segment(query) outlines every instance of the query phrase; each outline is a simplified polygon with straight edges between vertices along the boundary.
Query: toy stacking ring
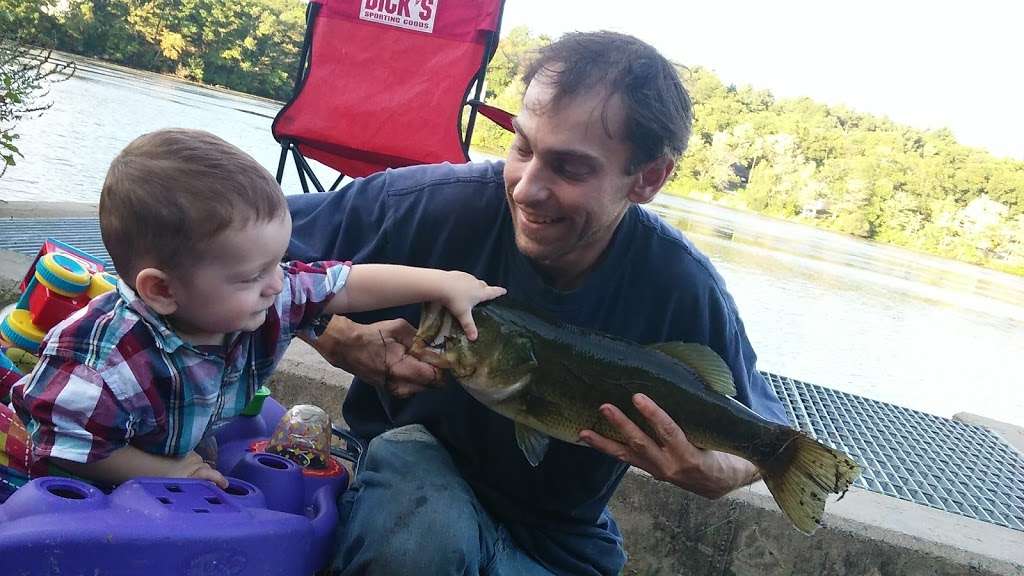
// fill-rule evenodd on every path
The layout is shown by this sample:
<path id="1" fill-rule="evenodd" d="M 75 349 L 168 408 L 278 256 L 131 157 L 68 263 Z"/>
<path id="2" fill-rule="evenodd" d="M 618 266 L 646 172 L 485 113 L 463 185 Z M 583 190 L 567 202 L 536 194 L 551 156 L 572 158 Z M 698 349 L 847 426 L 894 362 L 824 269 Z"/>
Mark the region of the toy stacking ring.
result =
<path id="1" fill-rule="evenodd" d="M 115 275 L 106 272 L 102 272 L 93 275 L 86 294 L 91 299 L 107 292 L 115 289 L 118 281 Z"/>
<path id="2" fill-rule="evenodd" d="M 64 254 L 56 253 L 48 253 L 40 258 L 36 266 L 35 277 L 40 283 L 55 293 L 72 298 L 81 294 L 87 290 L 91 282 L 91 275 L 86 269 L 84 265 L 76 259 Z"/>
<path id="3" fill-rule="evenodd" d="M 45 335 L 41 330 L 34 325 L 29 310 L 13 309 L 0 324 L 0 334 L 15 347 L 30 350 L 38 349 Z"/>

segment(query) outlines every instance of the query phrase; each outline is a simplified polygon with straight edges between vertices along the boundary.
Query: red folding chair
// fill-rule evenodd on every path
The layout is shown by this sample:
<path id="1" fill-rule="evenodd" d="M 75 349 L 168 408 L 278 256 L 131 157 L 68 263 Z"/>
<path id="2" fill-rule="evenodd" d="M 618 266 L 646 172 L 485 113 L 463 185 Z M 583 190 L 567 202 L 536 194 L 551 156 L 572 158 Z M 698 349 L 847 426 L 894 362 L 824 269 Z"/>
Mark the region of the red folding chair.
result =
<path id="1" fill-rule="evenodd" d="M 307 177 L 318 191 L 325 190 L 305 159 L 311 158 L 342 173 L 330 188 L 335 189 L 344 176 L 359 177 L 387 168 L 426 163 L 468 161 L 468 151 L 477 111 L 511 130 L 511 115 L 480 103 L 486 68 L 497 46 L 504 0 L 312 0 L 307 9 L 307 28 L 294 95 L 276 117 L 271 130 L 282 149 L 276 176 L 281 183 L 289 152 L 295 162 L 304 193 L 309 191 Z M 464 132 L 462 115 L 468 107 L 469 113 Z"/>

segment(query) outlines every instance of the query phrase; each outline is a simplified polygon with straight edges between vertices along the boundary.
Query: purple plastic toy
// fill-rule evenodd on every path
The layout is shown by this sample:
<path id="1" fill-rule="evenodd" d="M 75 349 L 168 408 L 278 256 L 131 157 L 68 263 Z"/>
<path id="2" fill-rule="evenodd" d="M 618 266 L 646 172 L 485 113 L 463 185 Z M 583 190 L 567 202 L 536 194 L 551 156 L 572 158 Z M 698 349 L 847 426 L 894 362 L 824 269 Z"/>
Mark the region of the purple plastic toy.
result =
<path id="1" fill-rule="evenodd" d="M 88 484 L 68 478 L 50 477 L 34 479 L 0 505 L 0 574 L 82 574 L 110 576 L 239 576 L 243 575 L 308 576 L 327 565 L 329 548 L 337 521 L 336 498 L 347 486 L 347 473 L 328 478 L 307 476 L 297 464 L 274 454 L 250 451 L 253 442 L 268 438 L 285 411 L 279 403 L 268 397 L 257 415 L 239 417 L 218 431 L 218 468 L 229 476 L 230 487 L 223 491 L 208 481 L 189 479 L 145 478 L 125 482 L 108 495 Z"/>

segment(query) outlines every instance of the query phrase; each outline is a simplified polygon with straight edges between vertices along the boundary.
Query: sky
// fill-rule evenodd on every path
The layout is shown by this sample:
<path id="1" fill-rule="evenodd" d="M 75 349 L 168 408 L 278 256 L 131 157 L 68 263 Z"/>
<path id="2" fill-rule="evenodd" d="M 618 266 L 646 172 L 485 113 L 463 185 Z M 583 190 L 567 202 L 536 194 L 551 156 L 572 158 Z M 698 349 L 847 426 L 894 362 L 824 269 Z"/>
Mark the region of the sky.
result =
<path id="1" fill-rule="evenodd" d="M 949 128 L 961 143 L 990 150 L 994 155 L 1024 160 L 1024 2 L 1017 0 L 974 0 L 967 2 L 904 0 L 809 1 L 667 0 L 506 0 L 502 30 L 524 25 L 534 32 L 556 37 L 568 31 L 610 30 L 632 34 L 652 44 L 675 63 L 713 69 L 725 83 L 770 90 L 777 97 L 807 96 L 828 105 L 843 104 L 858 111 L 888 116 L 891 120 L 923 129 Z"/>

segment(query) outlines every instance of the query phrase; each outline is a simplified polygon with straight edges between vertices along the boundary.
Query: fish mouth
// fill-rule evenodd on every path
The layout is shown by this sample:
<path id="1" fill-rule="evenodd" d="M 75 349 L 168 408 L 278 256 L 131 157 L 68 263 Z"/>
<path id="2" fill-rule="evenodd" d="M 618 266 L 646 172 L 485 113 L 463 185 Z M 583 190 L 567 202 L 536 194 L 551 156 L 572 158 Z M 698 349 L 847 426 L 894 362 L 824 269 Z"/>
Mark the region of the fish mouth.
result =
<path id="1" fill-rule="evenodd" d="M 444 354 L 446 349 L 445 344 L 448 337 L 452 335 L 452 327 L 454 320 L 450 313 L 438 303 L 428 303 L 424 305 L 418 330 L 413 339 L 413 345 L 409 350 L 409 354 L 419 360 L 441 369 L 451 369 L 451 363 Z"/>

